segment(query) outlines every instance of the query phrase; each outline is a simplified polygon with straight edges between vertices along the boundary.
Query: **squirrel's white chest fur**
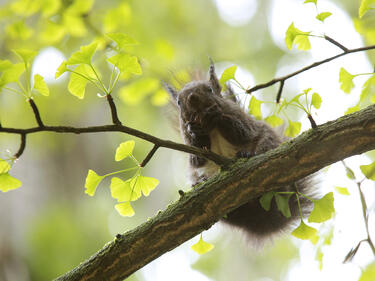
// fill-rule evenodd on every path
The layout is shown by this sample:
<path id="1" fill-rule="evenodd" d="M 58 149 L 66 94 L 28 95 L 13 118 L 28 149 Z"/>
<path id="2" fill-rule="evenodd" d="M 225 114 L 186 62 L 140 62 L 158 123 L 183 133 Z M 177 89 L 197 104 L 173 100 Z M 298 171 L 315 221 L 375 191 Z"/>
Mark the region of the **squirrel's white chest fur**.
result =
<path id="1" fill-rule="evenodd" d="M 238 148 L 237 148 L 228 142 L 220 133 L 217 129 L 213 129 L 209 135 L 210 137 L 210 141 L 211 145 L 210 150 L 213 152 L 226 157 L 229 158 L 233 158 L 236 154 L 238 152 Z M 197 172 L 199 176 L 204 176 L 207 178 L 209 178 L 215 175 L 219 170 L 219 166 L 215 164 L 215 163 L 211 161 L 207 161 L 205 165 L 201 167 L 196 169 Z"/>

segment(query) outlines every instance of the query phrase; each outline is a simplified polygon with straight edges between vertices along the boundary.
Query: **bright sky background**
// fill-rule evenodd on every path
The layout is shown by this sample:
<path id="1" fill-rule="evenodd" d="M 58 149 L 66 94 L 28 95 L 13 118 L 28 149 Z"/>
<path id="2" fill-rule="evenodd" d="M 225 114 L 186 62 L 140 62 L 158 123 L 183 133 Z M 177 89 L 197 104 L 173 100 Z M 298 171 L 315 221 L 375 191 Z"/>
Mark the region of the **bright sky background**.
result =
<path id="1" fill-rule="evenodd" d="M 343 259 L 350 248 L 365 237 L 364 227 L 357 187 L 346 179 L 345 172 L 341 164 L 335 164 L 330 167 L 322 180 L 324 192 L 329 192 L 335 186 L 347 186 L 352 195 L 347 197 L 335 195 L 336 216 L 335 221 L 335 238 L 331 247 L 325 247 L 323 271 L 319 271 L 315 258 L 315 247 L 309 242 L 294 240 L 300 249 L 300 259 L 290 270 L 285 280 L 292 281 L 327 280 L 335 280 L 348 281 L 357 280 L 360 274 L 360 266 L 364 266 L 372 260 L 372 254 L 368 246 L 362 246 L 354 263 L 342 264 Z M 354 48 L 364 46 L 361 38 L 355 31 L 350 16 L 338 6 L 328 1 L 319 1 L 319 12 L 329 11 L 334 14 L 323 24 L 314 19 L 316 12 L 309 4 L 303 5 L 303 1 L 291 0 L 280 1 L 274 0 L 272 6 L 268 21 L 274 43 L 281 48 L 286 49 L 284 41 L 285 33 L 292 20 L 299 29 L 306 31 L 312 30 L 318 34 L 322 34 L 323 30 L 348 48 Z M 314 118 L 318 124 L 340 117 L 348 107 L 352 106 L 357 102 L 361 88 L 356 86 L 351 95 L 347 95 L 339 90 L 338 75 L 340 67 L 344 67 L 352 73 L 372 72 L 372 67 L 364 53 L 349 55 L 304 73 L 293 79 L 298 85 L 299 91 L 314 86 L 313 90 L 319 93 L 323 100 L 322 107 Z M 198 255 L 190 250 L 190 246 L 198 241 L 199 237 L 196 237 L 144 267 L 141 271 L 146 281 L 175 281 L 177 275 L 180 281 L 205 281 L 212 280 L 197 271 L 191 269 L 190 265 L 198 259 Z M 249 23 L 257 10 L 257 0 L 213 0 L 223 21 L 233 26 L 239 26 Z M 311 38 L 312 48 L 309 52 L 310 57 L 304 61 L 293 61 L 289 59 L 287 54 L 279 63 L 288 62 L 287 66 L 280 66 L 277 72 L 277 76 L 285 75 L 313 62 L 341 52 L 337 47 L 320 38 Z M 64 59 L 63 54 L 53 47 L 45 49 L 36 57 L 33 68 L 33 74 L 38 73 L 42 75 L 48 83 L 55 83 L 54 74 L 56 69 Z M 356 173 L 360 177 L 359 165 L 369 164 L 370 160 L 363 156 L 356 156 L 345 161 Z M 255 85 L 251 73 L 238 68 L 237 79 L 245 85 Z M 373 184 L 364 185 L 369 205 L 374 204 L 375 193 Z M 221 226 L 216 225 L 204 234 L 205 241 L 209 241 L 218 235 Z M 230 66 L 230 62 L 218 62 L 217 69 L 222 71 L 225 67 Z M 303 131 L 311 127 L 307 118 L 303 118 Z M 365 78 L 355 78 L 356 85 L 362 85 Z M 261 99 L 261 92 L 256 92 L 255 96 Z M 375 225 L 374 219 L 369 225 Z M 259 83 L 267 81 L 255 81 Z"/>

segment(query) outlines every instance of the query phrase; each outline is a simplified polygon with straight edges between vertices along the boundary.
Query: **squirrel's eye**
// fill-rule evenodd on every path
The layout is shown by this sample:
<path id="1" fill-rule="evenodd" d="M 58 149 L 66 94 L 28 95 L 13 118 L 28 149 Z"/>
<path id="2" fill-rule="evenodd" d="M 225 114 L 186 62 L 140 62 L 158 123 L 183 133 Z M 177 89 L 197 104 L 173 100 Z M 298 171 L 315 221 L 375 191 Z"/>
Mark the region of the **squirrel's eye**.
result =
<path id="1" fill-rule="evenodd" d="M 181 103 L 179 99 L 178 98 L 177 103 L 180 107 Z"/>

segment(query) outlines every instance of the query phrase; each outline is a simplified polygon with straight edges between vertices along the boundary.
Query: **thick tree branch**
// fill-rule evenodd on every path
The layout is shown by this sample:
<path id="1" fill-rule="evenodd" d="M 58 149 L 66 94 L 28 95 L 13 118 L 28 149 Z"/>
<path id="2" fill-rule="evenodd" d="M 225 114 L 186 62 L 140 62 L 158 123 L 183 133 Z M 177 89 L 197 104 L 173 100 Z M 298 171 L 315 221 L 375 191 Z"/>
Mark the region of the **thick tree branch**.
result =
<path id="1" fill-rule="evenodd" d="M 265 192 L 290 184 L 331 164 L 348 157 L 375 149 L 375 104 L 365 109 L 319 126 L 282 145 L 276 149 L 249 159 L 241 159 L 227 169 L 191 191 L 183 194 L 180 199 L 165 210 L 138 227 L 117 237 L 89 259 L 56 280 L 122 280 L 148 263 L 210 227 L 228 212 Z"/>

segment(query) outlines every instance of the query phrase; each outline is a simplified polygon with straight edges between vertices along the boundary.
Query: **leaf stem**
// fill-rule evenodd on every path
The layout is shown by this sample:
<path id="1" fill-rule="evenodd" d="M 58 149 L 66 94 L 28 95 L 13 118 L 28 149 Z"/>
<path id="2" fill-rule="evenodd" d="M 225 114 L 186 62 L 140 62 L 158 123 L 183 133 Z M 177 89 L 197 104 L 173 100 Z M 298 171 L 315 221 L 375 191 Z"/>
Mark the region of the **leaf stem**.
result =
<path id="1" fill-rule="evenodd" d="M 126 172 L 131 171 L 137 169 L 141 169 L 137 166 L 130 168 L 122 170 L 121 170 L 114 172 L 103 175 L 103 177 L 106 177 L 111 176 L 117 174 Z"/>

